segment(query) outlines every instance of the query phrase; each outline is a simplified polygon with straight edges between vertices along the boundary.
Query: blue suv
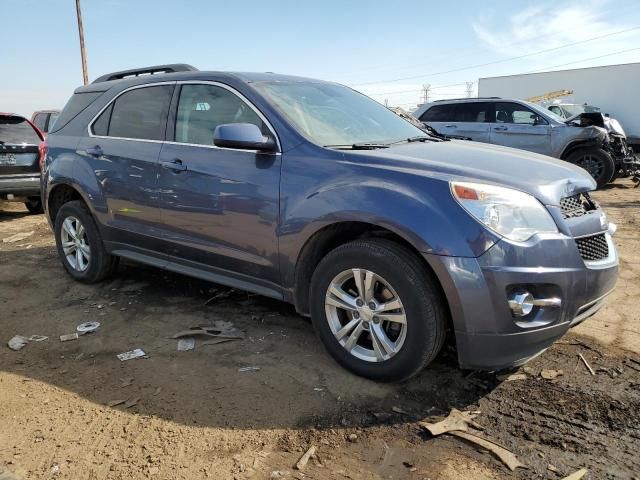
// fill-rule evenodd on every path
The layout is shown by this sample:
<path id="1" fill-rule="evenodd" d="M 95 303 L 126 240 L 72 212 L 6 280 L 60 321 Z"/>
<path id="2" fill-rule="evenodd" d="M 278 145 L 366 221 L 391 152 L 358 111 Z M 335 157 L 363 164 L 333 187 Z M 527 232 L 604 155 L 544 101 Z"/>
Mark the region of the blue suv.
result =
<path id="1" fill-rule="evenodd" d="M 618 259 L 611 236 L 616 228 L 589 194 L 597 186 L 587 171 L 550 157 L 513 149 L 431 136 L 364 95 L 336 83 L 265 73 L 201 72 L 187 65 L 165 65 L 108 74 L 76 90 L 50 132 L 42 186 L 43 201 L 64 269 L 79 282 L 99 282 L 112 273 L 121 257 L 293 303 L 300 314 L 311 316 L 315 330 L 331 356 L 358 375 L 384 381 L 401 380 L 416 374 L 437 356 L 449 331 L 454 336 L 462 368 L 496 369 L 524 363 L 600 308 L 617 279 Z"/>

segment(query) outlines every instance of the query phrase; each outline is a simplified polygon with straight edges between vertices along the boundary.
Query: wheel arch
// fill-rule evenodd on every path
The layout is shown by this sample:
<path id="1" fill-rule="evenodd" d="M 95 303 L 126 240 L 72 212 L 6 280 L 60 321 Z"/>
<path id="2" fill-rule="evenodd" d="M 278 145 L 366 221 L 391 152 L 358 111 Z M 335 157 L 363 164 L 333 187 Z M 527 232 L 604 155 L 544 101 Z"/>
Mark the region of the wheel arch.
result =
<path id="1" fill-rule="evenodd" d="M 330 252 L 340 246 L 355 240 L 380 238 L 392 241 L 402 246 L 415 256 L 417 261 L 433 279 L 445 304 L 448 324 L 451 318 L 449 304 L 440 280 L 431 266 L 414 243 L 401 234 L 388 227 L 361 221 L 341 221 L 327 225 L 313 233 L 307 240 L 298 254 L 294 277 L 293 302 L 297 311 L 304 315 L 309 314 L 309 290 L 313 274 L 320 261 Z"/>
<path id="2" fill-rule="evenodd" d="M 46 210 L 48 219 L 52 225 L 54 225 L 57 214 L 62 205 L 71 201 L 77 200 L 81 200 L 91 212 L 90 204 L 81 190 L 73 185 L 66 183 L 60 183 L 51 187 L 46 198 Z"/>
<path id="3" fill-rule="evenodd" d="M 566 160 L 572 153 L 579 149 L 584 148 L 602 148 L 601 142 L 593 139 L 588 139 L 584 140 L 578 140 L 570 142 L 564 149 L 559 157 L 563 160 Z"/>

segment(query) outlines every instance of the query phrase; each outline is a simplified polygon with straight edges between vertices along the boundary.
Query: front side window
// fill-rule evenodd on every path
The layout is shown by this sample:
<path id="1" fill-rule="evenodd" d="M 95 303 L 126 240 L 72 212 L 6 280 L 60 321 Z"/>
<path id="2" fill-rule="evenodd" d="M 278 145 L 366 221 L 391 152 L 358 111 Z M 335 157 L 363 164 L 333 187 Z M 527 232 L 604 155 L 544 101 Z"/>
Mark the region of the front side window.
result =
<path id="1" fill-rule="evenodd" d="M 414 126 L 381 104 L 368 97 L 349 88 L 340 85 L 320 82 L 302 81 L 277 81 L 275 82 L 257 82 L 252 85 L 276 108 L 288 119 L 299 132 L 318 145 L 327 146 L 339 146 L 363 143 L 380 144 L 420 136 L 426 136 L 425 132 Z"/>
<path id="2" fill-rule="evenodd" d="M 217 126 L 225 124 L 242 123 L 249 123 L 258 126 L 264 134 L 269 134 L 266 125 L 252 108 L 235 94 L 225 88 L 219 86 L 206 84 L 182 85 L 180 93 L 176 115 L 175 130 L 175 142 L 202 145 L 213 145 L 214 133 Z"/>
<path id="3" fill-rule="evenodd" d="M 169 85 L 161 85 L 149 87 L 137 88 L 126 92 L 118 97 L 96 120 L 92 126 L 92 130 L 95 135 L 124 138 L 154 140 L 163 140 L 167 114 L 172 94 L 173 86 Z"/>
<path id="4" fill-rule="evenodd" d="M 525 125 L 536 125 L 547 124 L 546 120 L 541 117 L 536 113 L 528 108 L 516 103 L 498 102 L 496 105 L 496 123 L 520 124 Z"/>

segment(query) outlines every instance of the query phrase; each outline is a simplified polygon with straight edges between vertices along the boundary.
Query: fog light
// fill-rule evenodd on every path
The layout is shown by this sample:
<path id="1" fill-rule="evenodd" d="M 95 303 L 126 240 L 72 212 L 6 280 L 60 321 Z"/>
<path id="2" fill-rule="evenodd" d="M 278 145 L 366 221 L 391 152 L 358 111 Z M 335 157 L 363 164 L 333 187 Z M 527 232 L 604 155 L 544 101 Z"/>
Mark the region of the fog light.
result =
<path id="1" fill-rule="evenodd" d="M 528 291 L 522 291 L 515 294 L 507 301 L 514 317 L 523 317 L 529 315 L 535 306 L 542 307 L 561 307 L 561 299 L 556 297 L 537 299 Z"/>

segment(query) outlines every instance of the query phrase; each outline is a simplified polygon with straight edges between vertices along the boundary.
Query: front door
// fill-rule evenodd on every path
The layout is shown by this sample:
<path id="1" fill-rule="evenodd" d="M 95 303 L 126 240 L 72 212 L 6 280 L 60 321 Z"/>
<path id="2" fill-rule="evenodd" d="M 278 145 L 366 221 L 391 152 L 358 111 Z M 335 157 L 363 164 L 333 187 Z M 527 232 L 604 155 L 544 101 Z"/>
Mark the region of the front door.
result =
<path id="1" fill-rule="evenodd" d="M 525 150 L 547 155 L 551 155 L 551 128 L 545 119 L 524 105 L 512 102 L 495 102 L 495 122 L 491 124 L 491 143 Z"/>
<path id="2" fill-rule="evenodd" d="M 190 273 L 210 272 L 212 281 L 219 275 L 236 278 L 238 286 L 245 286 L 242 282 L 259 283 L 269 289 L 279 282 L 277 232 L 279 209 L 279 193 L 281 153 L 261 153 L 254 151 L 220 148 L 213 145 L 214 131 L 218 125 L 234 123 L 252 123 L 260 127 L 265 135 L 275 136 L 256 109 L 229 87 L 215 83 L 181 84 L 176 92 L 170 117 L 168 138 L 174 140 L 164 144 L 160 155 L 159 183 L 161 191 L 161 214 L 171 262 Z M 222 283 L 230 283 L 228 277 Z"/>
<path id="3" fill-rule="evenodd" d="M 85 178 L 94 178 L 101 186 L 92 193 L 104 195 L 104 206 L 95 201 L 100 223 L 109 227 L 105 233 L 105 240 L 112 250 L 133 250 L 146 255 L 154 255 L 163 250 L 160 222 L 158 182 L 158 160 L 165 132 L 167 116 L 174 84 L 136 88 L 126 91 L 109 104 L 90 126 L 91 136 L 83 138 L 78 145 L 78 154 L 84 155 L 92 171 L 74 173 Z"/>

